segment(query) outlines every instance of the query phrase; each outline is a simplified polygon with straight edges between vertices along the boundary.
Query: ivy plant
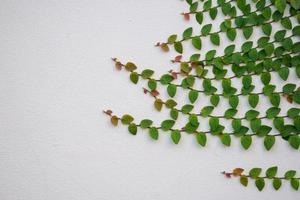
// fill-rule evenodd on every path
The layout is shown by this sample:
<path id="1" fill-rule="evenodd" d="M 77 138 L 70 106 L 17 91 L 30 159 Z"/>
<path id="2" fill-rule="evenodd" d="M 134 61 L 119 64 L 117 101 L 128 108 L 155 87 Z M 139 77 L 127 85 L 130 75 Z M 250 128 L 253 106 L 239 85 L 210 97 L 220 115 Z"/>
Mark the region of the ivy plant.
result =
<path id="1" fill-rule="evenodd" d="M 116 115 L 110 110 L 104 111 L 113 126 L 122 125 L 127 126 L 128 131 L 131 135 L 135 135 L 139 132 L 146 132 L 152 140 L 158 140 L 161 133 L 169 134 L 171 141 L 175 144 L 179 144 L 184 133 L 193 136 L 200 147 L 205 147 L 210 137 L 218 137 L 222 146 L 229 147 L 233 139 L 238 139 L 242 148 L 247 151 L 252 145 L 253 137 L 262 138 L 265 151 L 271 151 L 277 140 L 284 140 L 293 150 L 299 150 L 300 144 L 300 84 L 289 81 L 290 76 L 300 78 L 300 0 L 254 0 L 250 1 L 242 0 L 185 0 L 190 10 L 181 13 L 188 24 L 192 17 L 196 20 L 200 32 L 196 32 L 196 27 L 188 26 L 182 29 L 182 33 L 175 33 L 168 35 L 164 42 L 157 42 L 156 46 L 165 52 L 174 51 L 177 55 L 171 60 L 174 66 L 161 75 L 156 76 L 154 70 L 140 66 L 131 61 L 123 62 L 116 58 L 112 59 L 117 70 L 122 70 L 128 73 L 130 82 L 137 85 L 144 83 L 143 92 L 153 99 L 153 106 L 157 111 L 168 110 L 169 117 L 159 122 L 149 118 L 138 120 L 131 114 Z M 263 190 L 266 181 L 271 181 L 274 189 L 278 190 L 284 182 L 290 182 L 292 189 L 299 190 L 299 181 L 294 170 L 289 170 L 282 176 L 277 175 L 277 167 L 270 167 L 263 175 L 262 168 L 253 168 L 246 174 L 242 168 L 237 168 L 230 172 L 222 172 L 227 178 L 238 177 L 242 185 L 247 186 L 249 181 L 253 180 L 258 190 Z M 214 114 L 221 101 L 226 101 L 228 106 L 221 114 Z M 177 101 L 176 96 L 183 91 L 187 93 L 187 102 Z M 204 38 L 212 44 L 215 48 L 203 52 Z M 180 115 L 186 119 L 185 126 L 178 126 L 177 120 Z M 186 55 L 186 45 L 192 45 L 195 51 L 190 55 Z M 196 105 L 204 96 L 209 99 L 209 104 Z M 235 44 L 238 33 L 243 35 L 244 41 L 240 44 Z M 268 99 L 268 105 L 264 105 L 264 110 L 259 110 L 258 105 L 264 103 L 263 99 Z M 245 108 L 240 105 L 243 98 L 247 100 L 249 107 Z M 207 119 L 209 129 L 203 128 L 203 118 Z M 282 104 L 291 104 L 290 109 L 282 109 Z M 221 18 L 221 23 L 215 27 L 214 20 Z M 252 37 L 257 30 L 261 35 L 257 38 Z M 260 86 L 255 83 L 255 79 L 260 79 Z M 161 93 L 167 93 L 167 98 L 162 98 Z M 277 85 L 279 77 L 282 86 Z M 220 45 L 226 42 L 230 43 L 226 46 Z M 220 84 L 219 90 L 216 84 Z M 223 123 L 228 121 L 230 125 Z M 222 52 L 219 56 L 217 52 Z"/>
<path id="2" fill-rule="evenodd" d="M 231 171 L 233 172 L 223 172 L 221 173 L 225 175 L 225 177 L 230 178 L 235 177 L 239 178 L 240 184 L 244 186 L 245 187 L 247 187 L 250 181 L 253 181 L 256 188 L 260 191 L 262 191 L 265 187 L 266 183 L 269 182 L 275 190 L 279 190 L 281 188 L 282 184 L 286 182 L 289 183 L 289 184 L 292 189 L 297 191 L 299 188 L 300 177 L 296 175 L 296 171 L 294 170 L 287 170 L 282 176 L 278 175 L 278 167 L 276 166 L 272 166 L 263 172 L 262 168 L 255 167 L 251 169 L 248 173 L 244 173 L 244 169 L 240 168 L 236 168 Z"/>

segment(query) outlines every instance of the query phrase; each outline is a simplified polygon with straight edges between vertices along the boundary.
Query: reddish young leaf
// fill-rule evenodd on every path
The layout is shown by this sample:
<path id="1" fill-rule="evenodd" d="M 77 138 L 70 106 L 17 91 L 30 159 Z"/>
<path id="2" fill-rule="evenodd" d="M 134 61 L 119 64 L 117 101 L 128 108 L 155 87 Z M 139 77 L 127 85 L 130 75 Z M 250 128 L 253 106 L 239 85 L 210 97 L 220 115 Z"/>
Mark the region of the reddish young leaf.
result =
<path id="1" fill-rule="evenodd" d="M 187 21 L 191 20 L 190 19 L 190 17 L 189 13 L 183 13 L 184 19 Z"/>
<path id="2" fill-rule="evenodd" d="M 102 112 L 110 116 L 111 116 L 112 112 L 111 110 L 106 110 L 105 112 L 105 110 Z"/>
<path id="3" fill-rule="evenodd" d="M 151 94 L 153 97 L 157 97 L 159 94 L 160 93 L 156 90 L 152 90 L 151 93 Z"/>
<path id="4" fill-rule="evenodd" d="M 115 65 L 116 69 L 120 71 L 122 68 L 122 64 L 120 62 L 116 62 Z"/>
<path id="5" fill-rule="evenodd" d="M 174 60 L 176 62 L 180 62 L 182 58 L 182 55 L 179 55 L 175 57 Z"/>

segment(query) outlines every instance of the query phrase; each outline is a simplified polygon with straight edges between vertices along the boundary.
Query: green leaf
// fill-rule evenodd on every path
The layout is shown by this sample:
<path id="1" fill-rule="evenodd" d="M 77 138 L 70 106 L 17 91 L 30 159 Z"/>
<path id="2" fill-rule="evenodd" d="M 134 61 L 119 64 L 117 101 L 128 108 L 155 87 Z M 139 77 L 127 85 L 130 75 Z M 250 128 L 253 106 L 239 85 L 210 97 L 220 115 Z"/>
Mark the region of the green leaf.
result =
<path id="1" fill-rule="evenodd" d="M 194 90 L 191 90 L 189 93 L 189 99 L 191 103 L 193 103 L 197 100 L 198 96 L 198 92 Z"/>
<path id="2" fill-rule="evenodd" d="M 177 36 L 178 35 L 174 34 L 169 36 L 167 42 L 170 44 L 174 44 L 172 43 L 176 42 Z"/>
<path id="3" fill-rule="evenodd" d="M 225 134 L 221 135 L 221 142 L 226 146 L 230 146 L 231 142 L 231 138 L 229 134 Z"/>
<path id="4" fill-rule="evenodd" d="M 227 46 L 224 50 L 224 54 L 226 55 L 230 55 L 234 52 L 235 48 L 235 45 L 231 45 Z"/>
<path id="5" fill-rule="evenodd" d="M 274 177 L 273 182 L 272 184 L 274 189 L 277 190 L 281 187 L 282 183 L 281 179 L 277 178 L 275 178 Z"/>
<path id="6" fill-rule="evenodd" d="M 294 170 L 290 170 L 286 172 L 284 176 L 286 179 L 291 179 L 295 177 L 296 173 L 296 171 Z"/>
<path id="7" fill-rule="evenodd" d="M 215 33 L 211 35 L 210 34 L 210 39 L 213 44 L 219 46 L 220 44 L 220 39 L 219 34 Z"/>
<path id="8" fill-rule="evenodd" d="M 297 191 L 299 188 L 299 179 L 295 178 L 292 178 L 290 181 L 290 183 L 293 189 Z"/>
<path id="9" fill-rule="evenodd" d="M 218 129 L 219 125 L 219 120 L 220 119 L 216 118 L 213 117 L 209 119 L 209 125 L 212 131 L 214 131 Z"/>
<path id="10" fill-rule="evenodd" d="M 299 117 L 295 117 L 294 120 L 294 125 L 298 132 L 299 130 L 300 132 L 300 117 L 298 116 Z"/>
<path id="11" fill-rule="evenodd" d="M 196 21 L 201 25 L 203 21 L 203 13 L 201 12 L 197 12 L 196 17 Z"/>
<path id="12" fill-rule="evenodd" d="M 144 129 L 148 128 L 152 125 L 153 121 L 148 119 L 145 119 L 140 122 L 140 127 Z"/>
<path id="13" fill-rule="evenodd" d="M 249 175 L 250 177 L 255 179 L 258 178 L 261 173 L 262 169 L 260 168 L 253 168 L 249 171 Z"/>
<path id="14" fill-rule="evenodd" d="M 148 82 L 148 86 L 150 90 L 155 90 L 157 86 L 157 82 L 154 80 L 149 80 Z"/>
<path id="15" fill-rule="evenodd" d="M 288 31 L 284 30 L 279 30 L 281 31 L 277 31 L 274 35 L 275 41 L 280 42 L 282 42 L 285 38 L 286 32 Z"/>
<path id="16" fill-rule="evenodd" d="M 289 118 L 293 119 L 294 118 L 298 116 L 299 116 L 300 112 L 300 109 L 298 108 L 290 108 L 287 113 Z"/>
<path id="17" fill-rule="evenodd" d="M 294 93 L 293 98 L 294 102 L 298 103 L 299 105 L 300 103 L 300 91 L 298 90 L 297 89 Z"/>
<path id="18" fill-rule="evenodd" d="M 273 146 L 275 142 L 275 136 L 273 136 L 269 135 L 265 137 L 264 141 L 264 145 L 267 151 L 268 150 L 269 151 Z"/>
<path id="19" fill-rule="evenodd" d="M 270 73 L 269 72 L 265 72 L 261 74 L 261 80 L 264 85 L 268 85 L 270 83 L 271 77 Z"/>
<path id="20" fill-rule="evenodd" d="M 262 191 L 265 185 L 265 182 L 263 178 L 258 178 L 255 180 L 255 184 L 258 190 L 261 191 Z"/>
<path id="21" fill-rule="evenodd" d="M 191 70 L 191 68 L 190 68 L 188 63 L 184 62 L 181 62 L 180 66 L 181 72 L 183 72 L 187 74 L 189 74 L 189 73 Z"/>
<path id="22" fill-rule="evenodd" d="M 236 119 L 232 120 L 232 124 L 231 122 L 232 125 L 232 129 L 233 127 L 234 131 L 239 131 L 241 129 L 242 125 L 242 121 L 239 119 Z"/>
<path id="23" fill-rule="evenodd" d="M 237 112 L 237 110 L 233 108 L 229 108 L 231 109 L 227 109 L 224 114 L 224 115 L 226 119 L 231 119 L 234 115 L 235 117 L 235 115 Z"/>
<path id="24" fill-rule="evenodd" d="M 122 124 L 127 125 L 128 125 L 135 119 L 130 115 L 126 114 L 122 116 L 121 119 Z"/>
<path id="25" fill-rule="evenodd" d="M 232 28 L 230 29 L 228 29 L 226 33 L 229 40 L 234 41 L 236 37 L 237 34 L 236 29 Z"/>
<path id="26" fill-rule="evenodd" d="M 137 131 L 137 126 L 133 123 L 131 123 L 130 125 L 129 123 L 128 130 L 132 135 L 136 135 Z"/>
<path id="27" fill-rule="evenodd" d="M 276 166 L 275 166 L 268 168 L 266 171 L 266 176 L 271 179 L 275 177 L 277 173 L 278 169 L 278 167 Z"/>
<path id="28" fill-rule="evenodd" d="M 192 44 L 196 49 L 201 50 L 202 44 L 200 37 L 195 37 L 193 38 L 192 39 Z"/>
<path id="29" fill-rule="evenodd" d="M 300 8 L 300 2 L 297 0 L 290 0 L 291 5 L 295 10 L 299 10 Z"/>
<path id="30" fill-rule="evenodd" d="M 215 57 L 216 51 L 217 50 L 211 50 L 207 52 L 205 56 L 206 61 L 207 60 L 211 60 Z"/>
<path id="31" fill-rule="evenodd" d="M 191 3 L 190 8 L 190 12 L 196 12 L 196 11 L 198 7 L 198 2 L 193 2 L 195 3 Z"/>
<path id="32" fill-rule="evenodd" d="M 263 92 L 266 96 L 270 96 L 274 91 L 275 90 L 275 86 L 273 85 L 267 85 L 263 88 Z"/>
<path id="33" fill-rule="evenodd" d="M 194 123 L 188 122 L 185 126 L 184 128 L 185 132 L 190 133 L 190 134 L 195 133 L 195 132 L 199 126 L 199 125 L 198 121 L 197 123 Z"/>
<path id="34" fill-rule="evenodd" d="M 272 107 L 270 108 L 266 111 L 266 115 L 268 119 L 272 119 L 276 117 L 277 117 L 277 116 L 280 112 L 281 109 L 276 107 Z"/>
<path id="35" fill-rule="evenodd" d="M 300 36 L 300 26 L 299 25 L 295 27 L 294 27 L 292 31 L 293 35 Z"/>
<path id="36" fill-rule="evenodd" d="M 194 107 L 193 105 L 187 104 L 183 106 L 182 107 L 181 109 L 182 113 L 187 114 L 191 112 Z"/>
<path id="37" fill-rule="evenodd" d="M 137 69 L 136 65 L 135 64 L 131 62 L 127 62 L 125 65 L 125 69 L 128 71 L 133 71 Z"/>
<path id="38" fill-rule="evenodd" d="M 253 42 L 252 41 L 249 41 L 245 42 L 242 46 L 242 51 L 245 53 L 250 51 L 253 45 Z"/>
<path id="39" fill-rule="evenodd" d="M 154 73 L 154 71 L 149 69 L 144 69 L 146 70 L 143 70 L 141 74 L 142 78 L 146 79 L 151 77 Z"/>
<path id="40" fill-rule="evenodd" d="M 152 127 L 149 129 L 149 134 L 152 139 L 157 140 L 158 140 L 159 134 L 158 130 L 156 129 L 158 128 Z"/>
<path id="41" fill-rule="evenodd" d="M 242 82 L 244 88 L 250 88 L 252 83 L 252 77 L 249 75 L 247 75 L 243 77 Z"/>
<path id="42" fill-rule="evenodd" d="M 292 50 L 293 44 L 293 42 L 291 38 L 285 38 L 283 42 L 282 41 L 282 45 L 284 49 L 284 50 L 288 51 Z"/>
<path id="43" fill-rule="evenodd" d="M 264 24 L 262 27 L 263 33 L 268 36 L 270 36 L 272 31 L 272 25 L 270 24 Z"/>
<path id="44" fill-rule="evenodd" d="M 295 149 L 299 149 L 300 143 L 300 139 L 298 135 L 293 135 L 289 137 L 288 141 L 290 145 L 291 146 Z"/>
<path id="45" fill-rule="evenodd" d="M 174 126 L 175 122 L 174 120 L 164 120 L 163 122 L 162 120 L 161 127 L 163 131 L 168 131 L 169 130 Z"/>
<path id="46" fill-rule="evenodd" d="M 262 37 L 258 39 L 257 42 L 258 47 L 263 48 L 268 44 L 270 38 L 268 37 Z"/>
<path id="47" fill-rule="evenodd" d="M 173 77 L 169 74 L 165 74 L 161 76 L 160 80 L 161 84 L 165 85 L 171 82 L 172 80 L 173 82 Z"/>
<path id="48" fill-rule="evenodd" d="M 209 14 L 212 20 L 214 20 L 216 17 L 218 12 L 217 8 L 212 8 L 211 10 L 210 8 Z"/>
<path id="49" fill-rule="evenodd" d="M 178 144 L 180 140 L 181 136 L 181 134 L 179 130 L 174 130 L 173 132 L 172 130 L 171 137 L 171 138 L 174 144 Z"/>
<path id="50" fill-rule="evenodd" d="M 263 124 L 257 132 L 257 135 L 260 136 L 265 136 L 273 129 L 271 127 L 264 125 Z"/>
<path id="51" fill-rule="evenodd" d="M 288 67 L 284 67 L 282 68 L 278 71 L 279 76 L 283 79 L 281 80 L 285 80 L 286 81 L 289 75 L 289 68 Z"/>
<path id="52" fill-rule="evenodd" d="M 130 79 L 134 84 L 138 84 L 137 83 L 139 79 L 139 77 L 137 73 L 136 72 L 132 72 L 130 75 Z"/>
<path id="53" fill-rule="evenodd" d="M 212 24 L 207 24 L 203 26 L 201 30 L 202 35 L 204 36 L 209 34 L 212 28 Z"/>
<path id="54" fill-rule="evenodd" d="M 214 107 L 212 106 L 205 106 L 207 107 L 203 107 L 201 111 L 201 115 L 204 117 L 208 117 L 212 112 L 214 109 Z"/>
<path id="55" fill-rule="evenodd" d="M 248 135 L 244 135 L 246 136 L 242 136 L 241 139 L 241 144 L 246 151 L 251 145 L 252 143 L 252 137 Z"/>
<path id="56" fill-rule="evenodd" d="M 250 121 L 251 120 L 257 118 L 259 114 L 259 112 L 255 110 L 250 110 L 245 113 L 245 118 Z"/>
<path id="57" fill-rule="evenodd" d="M 193 114 L 192 113 L 189 117 L 189 121 L 191 124 L 192 125 L 196 127 L 197 126 L 198 128 L 199 124 L 197 115 Z"/>
<path id="58" fill-rule="evenodd" d="M 287 94 L 293 93 L 296 88 L 296 85 L 294 84 L 287 84 L 283 86 L 283 91 L 286 95 Z"/>
<path id="59" fill-rule="evenodd" d="M 203 74 L 205 70 L 204 69 L 202 66 L 197 66 L 195 67 L 196 73 L 196 75 L 199 77 L 201 77 Z"/>
<path id="60" fill-rule="evenodd" d="M 170 112 L 170 117 L 175 120 L 177 120 L 178 116 L 178 111 L 175 109 L 171 109 Z"/>
<path id="61" fill-rule="evenodd" d="M 276 129 L 280 131 L 283 130 L 284 126 L 284 122 L 283 118 L 276 118 L 273 120 L 273 124 Z"/>
<path id="62" fill-rule="evenodd" d="M 194 28 L 190 27 L 188 28 L 184 31 L 182 35 L 183 39 L 187 39 L 191 37 L 193 30 L 193 29 Z"/>
<path id="63" fill-rule="evenodd" d="M 245 38 L 245 39 L 249 39 L 251 36 L 253 32 L 253 27 L 244 27 L 243 29 L 242 27 L 243 34 Z"/>
<path id="64" fill-rule="evenodd" d="M 177 104 L 177 102 L 176 101 L 172 99 L 168 99 L 165 103 L 166 107 L 169 108 L 174 108 Z"/>
<path id="65" fill-rule="evenodd" d="M 253 132 L 255 133 L 260 129 L 261 125 L 261 119 L 256 119 L 258 118 L 251 120 L 250 122 L 250 126 Z"/>
<path id="66" fill-rule="evenodd" d="M 199 144 L 204 147 L 206 144 L 207 138 L 205 133 L 200 133 L 196 135 L 196 137 L 198 144 Z"/>
<path id="67" fill-rule="evenodd" d="M 174 97 L 176 93 L 177 89 L 177 87 L 175 85 L 171 84 L 169 84 L 167 88 L 168 95 L 171 97 Z"/>
<path id="68" fill-rule="evenodd" d="M 243 175 L 241 176 L 240 177 L 240 182 L 243 186 L 247 187 L 248 183 L 248 177 L 247 177 Z"/>
<path id="69" fill-rule="evenodd" d="M 181 42 L 176 42 L 175 41 L 174 46 L 175 51 L 181 54 L 183 53 L 183 47 Z"/>
<path id="70" fill-rule="evenodd" d="M 273 93 L 275 94 L 272 94 L 269 96 L 271 104 L 276 107 L 278 107 L 280 103 L 280 101 L 281 99 L 279 94 Z"/>
<path id="71" fill-rule="evenodd" d="M 286 7 L 286 0 L 275 0 L 275 5 L 279 12 L 282 13 L 283 13 Z"/>
<path id="72" fill-rule="evenodd" d="M 249 104 L 252 108 L 255 108 L 257 106 L 259 99 L 259 95 L 255 94 L 252 94 L 248 96 L 248 100 Z"/>
<path id="73" fill-rule="evenodd" d="M 281 21 L 281 25 L 285 28 L 289 30 L 292 29 L 292 23 L 290 19 L 288 18 L 283 18 Z"/>
<path id="74" fill-rule="evenodd" d="M 229 98 L 229 103 L 232 108 L 237 108 L 238 104 L 239 104 L 239 100 L 238 96 L 232 96 L 230 97 Z"/>
<path id="75" fill-rule="evenodd" d="M 216 107 L 218 105 L 220 98 L 218 95 L 212 95 L 210 98 L 210 103 L 214 106 Z"/>

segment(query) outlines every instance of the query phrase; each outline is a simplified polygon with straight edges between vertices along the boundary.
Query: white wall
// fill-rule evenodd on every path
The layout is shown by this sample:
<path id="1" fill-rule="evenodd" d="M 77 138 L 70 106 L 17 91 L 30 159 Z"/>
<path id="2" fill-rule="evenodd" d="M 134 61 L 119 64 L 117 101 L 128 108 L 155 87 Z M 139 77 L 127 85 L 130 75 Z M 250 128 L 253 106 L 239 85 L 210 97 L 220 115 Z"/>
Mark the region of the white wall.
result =
<path id="1" fill-rule="evenodd" d="M 248 169 L 257 166 L 264 168 L 275 165 L 279 166 L 281 175 L 286 169 L 300 169 L 299 151 L 292 150 L 285 142 L 279 141 L 269 153 L 264 150 L 261 139 L 256 138 L 252 147 L 248 152 L 241 149 L 238 139 L 234 139 L 230 148 L 223 147 L 217 138 L 209 137 L 207 148 L 200 148 L 192 136 L 184 135 L 180 144 L 176 146 L 171 143 L 168 134 L 162 133 L 158 142 L 151 141 L 145 132 L 140 132 L 134 137 L 127 133 L 126 127 L 113 128 L 100 110 L 110 108 L 117 114 L 130 113 L 139 119 L 152 117 L 158 123 L 169 115 L 166 109 L 160 114 L 152 108 L 152 99 L 141 91 L 142 85 L 136 86 L 130 83 L 126 72 L 116 72 L 109 57 L 118 57 L 124 61 L 131 60 L 140 65 L 140 69 L 148 67 L 154 69 L 160 74 L 178 66 L 172 65 L 169 61 L 176 53 L 165 54 L 153 46 L 158 41 L 164 40 L 169 34 L 182 32 L 183 28 L 192 25 L 199 31 L 199 26 L 193 21 L 189 24 L 183 20 L 179 13 L 188 9 L 185 3 L 176 0 L 152 1 L 141 0 L 87 1 L 8 1 L 2 0 L 0 8 L 0 176 L 0 200 L 35 200 L 118 199 L 122 200 L 157 199 L 212 199 L 299 199 L 299 192 L 292 191 L 289 183 L 285 183 L 280 191 L 275 192 L 268 181 L 264 192 L 258 192 L 253 183 L 247 188 L 240 186 L 237 179 L 227 180 L 219 172 L 237 167 Z M 244 103 L 240 109 L 248 110 L 248 104 Z M 296 77 L 292 73 L 290 81 L 295 83 Z M 266 107 L 267 103 L 258 107 L 263 111 Z M 207 124 L 205 120 L 200 125 L 205 128 Z M 181 96 L 181 101 L 186 101 L 186 97 Z M 212 47 L 208 42 L 205 49 Z M 204 96 L 202 102 L 208 102 Z M 286 110 L 285 103 L 282 108 Z M 227 105 L 226 101 L 221 105 Z"/>

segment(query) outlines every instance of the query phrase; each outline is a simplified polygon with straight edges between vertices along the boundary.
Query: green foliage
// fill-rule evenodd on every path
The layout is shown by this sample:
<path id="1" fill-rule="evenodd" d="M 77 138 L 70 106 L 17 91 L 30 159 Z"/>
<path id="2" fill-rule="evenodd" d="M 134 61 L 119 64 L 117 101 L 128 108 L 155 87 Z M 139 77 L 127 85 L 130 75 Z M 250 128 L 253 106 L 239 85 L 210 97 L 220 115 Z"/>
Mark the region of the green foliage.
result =
<path id="1" fill-rule="evenodd" d="M 239 177 L 241 185 L 245 186 L 246 188 L 248 185 L 249 179 L 252 179 L 255 183 L 256 188 L 261 192 L 264 188 L 267 181 L 271 181 L 272 185 L 275 190 L 279 190 L 281 188 L 283 181 L 285 182 L 289 182 L 291 187 L 295 190 L 299 190 L 299 182 L 300 178 L 296 177 L 295 178 L 296 172 L 297 171 L 292 170 L 288 170 L 285 174 L 284 176 L 279 176 L 277 175 L 278 169 L 277 165 L 269 168 L 265 171 L 265 176 L 262 175 L 262 169 L 260 168 L 254 168 L 250 170 L 249 174 L 243 174 L 244 170 L 244 169 L 240 168 L 236 168 L 231 172 L 224 172 L 225 176 L 230 178 L 232 175 L 236 177 L 236 176 Z"/>
<path id="2" fill-rule="evenodd" d="M 297 107 L 300 102 L 300 94 L 299 85 L 292 83 L 285 83 L 282 88 L 278 88 L 275 75 L 285 82 L 293 75 L 300 77 L 300 43 L 297 39 L 300 35 L 300 2 L 293 0 L 273 0 L 267 5 L 265 0 L 248 2 L 244 0 L 219 0 L 215 2 L 211 0 L 198 1 L 186 0 L 190 10 L 182 15 L 187 21 L 193 15 L 200 27 L 198 32 L 192 27 L 186 27 L 181 34 L 171 34 L 165 42 L 160 42 L 156 44 L 167 53 L 172 45 L 175 52 L 181 54 L 185 53 L 184 48 L 188 45 L 192 46 L 195 51 L 191 56 L 177 55 L 172 62 L 180 64 L 180 69 L 167 71 L 158 78 L 154 77 L 154 71 L 150 69 L 145 69 L 139 73 L 136 66 L 133 62 L 121 63 L 117 59 L 113 59 L 118 70 L 125 69 L 129 74 L 130 81 L 135 84 L 140 84 L 144 79 L 148 88 L 144 88 L 144 93 L 154 98 L 154 106 L 157 111 L 161 111 L 163 107 L 169 110 L 170 119 L 164 120 L 157 126 L 153 125 L 155 120 L 149 119 L 144 119 L 138 124 L 134 123 L 134 118 L 127 113 L 120 118 L 108 111 L 104 112 L 109 115 L 112 125 L 117 126 L 120 122 L 128 128 L 129 133 L 136 136 L 138 129 L 146 129 L 151 139 L 158 140 L 160 130 L 169 133 L 173 143 L 178 145 L 183 133 L 193 134 L 197 143 L 202 147 L 206 146 L 208 137 L 216 136 L 225 147 L 231 146 L 233 138 L 239 138 L 241 146 L 244 150 L 248 150 L 252 145 L 253 137 L 261 137 L 265 150 L 270 152 L 277 140 L 284 140 L 293 149 L 298 150 L 300 146 L 300 109 L 295 107 L 288 110 L 286 114 L 281 114 L 281 102 L 288 102 Z M 226 177 L 238 176 L 241 184 L 246 187 L 252 178 L 259 192 L 263 190 L 267 181 L 271 181 L 274 189 L 278 191 L 286 180 L 295 191 L 299 189 L 299 180 L 296 176 L 296 172 L 292 170 L 287 171 L 283 177 L 277 175 L 278 169 L 276 166 L 267 169 L 264 174 L 261 168 L 252 168 L 248 174 L 243 174 L 243 169 L 237 168 L 231 173 L 225 173 Z M 183 127 L 176 128 L 175 122 L 181 115 L 187 117 L 187 121 Z M 221 114 L 214 114 L 215 107 L 224 101 L 228 102 L 229 107 L 221 109 Z M 181 90 L 186 90 L 188 104 L 174 99 L 180 95 Z M 202 103 L 204 94 L 209 98 L 210 105 L 201 104 L 201 109 L 194 105 L 197 101 Z M 208 118 L 209 130 L 203 131 L 201 117 Z M 215 48 L 203 52 L 202 48 L 208 40 Z M 233 43 L 241 33 L 246 40 L 239 45 Z M 232 131 L 228 133 L 224 120 L 231 122 Z M 265 98 L 269 101 L 268 108 L 260 108 Z M 223 20 L 217 28 L 213 20 L 219 17 Z M 168 94 L 169 99 L 160 98 L 163 89 Z M 257 77 L 261 79 L 262 90 L 258 91 Z M 256 30 L 261 31 L 261 35 L 257 38 L 253 36 Z M 242 102 L 245 98 L 248 102 L 249 108 L 245 108 Z M 223 48 L 223 55 L 216 48 Z M 269 125 L 265 120 L 272 122 L 273 126 Z M 240 84 L 236 84 L 236 80 L 240 80 Z M 204 19 L 207 15 L 211 19 Z M 225 46 L 226 41 L 231 44 Z M 222 87 L 217 87 L 219 82 Z"/>

